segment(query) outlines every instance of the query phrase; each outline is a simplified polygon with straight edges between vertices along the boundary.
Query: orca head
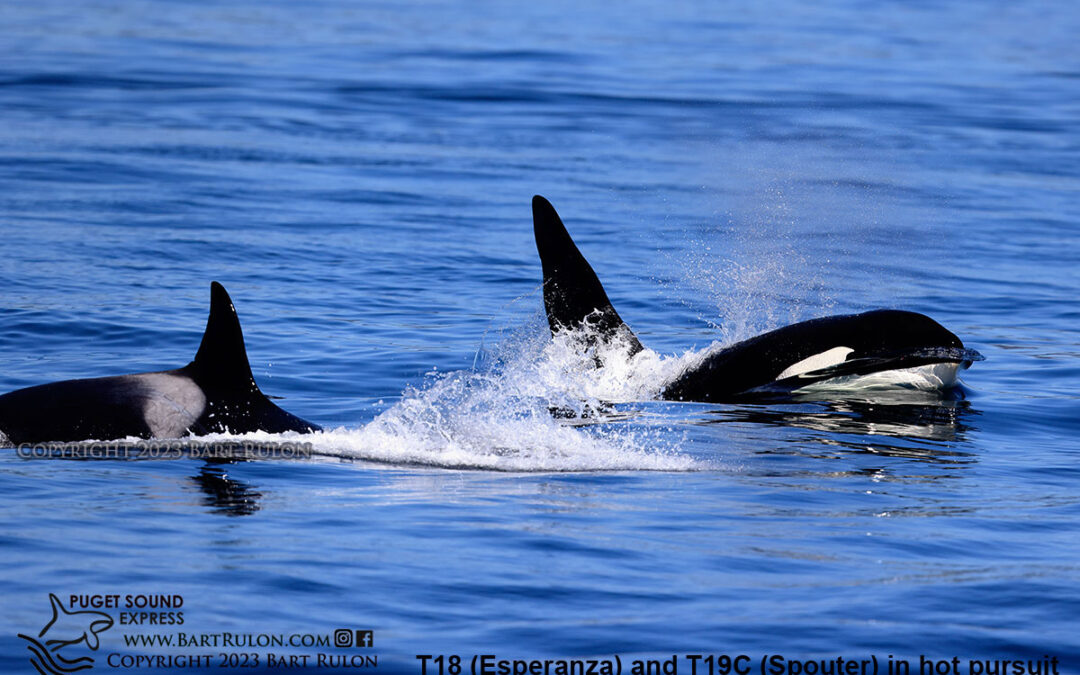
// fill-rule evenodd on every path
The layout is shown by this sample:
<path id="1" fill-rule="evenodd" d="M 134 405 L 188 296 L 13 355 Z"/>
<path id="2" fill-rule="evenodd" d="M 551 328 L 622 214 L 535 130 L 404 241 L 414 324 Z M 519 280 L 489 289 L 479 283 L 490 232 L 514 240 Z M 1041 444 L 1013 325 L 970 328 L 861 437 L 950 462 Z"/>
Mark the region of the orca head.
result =
<path id="1" fill-rule="evenodd" d="M 966 348 L 960 338 L 933 319 L 920 313 L 900 310 L 875 310 L 859 314 L 820 318 L 783 328 L 755 339 L 767 344 L 771 336 L 783 336 L 784 340 L 773 340 L 775 347 L 771 354 L 773 367 L 782 369 L 770 385 L 777 383 L 796 386 L 842 379 L 849 382 L 855 378 L 896 371 L 912 372 L 919 368 L 923 374 L 935 376 L 943 388 L 954 386 L 957 372 L 984 358 L 977 351 Z M 789 363 L 779 357 L 786 352 Z M 791 349 L 796 343 L 800 349 Z"/>
<path id="2" fill-rule="evenodd" d="M 193 361 L 182 369 L 173 372 L 190 377 L 206 396 L 205 409 L 193 431 L 242 433 L 256 431 L 279 433 L 287 431 L 307 432 L 318 431 L 320 427 L 284 411 L 268 399 L 255 382 L 246 352 L 240 321 L 229 295 L 221 284 L 215 281 L 211 285 L 211 306 L 206 328 L 198 351 Z"/>
<path id="3" fill-rule="evenodd" d="M 851 316 L 852 320 L 857 321 L 857 330 L 848 329 L 853 335 L 851 339 L 853 351 L 848 355 L 846 360 L 870 359 L 933 362 L 954 362 L 967 369 L 973 362 L 985 359 L 977 351 L 966 348 L 961 339 L 932 318 L 920 313 L 902 310 L 875 310 Z"/>
<path id="4" fill-rule="evenodd" d="M 553 206 L 543 196 L 535 195 L 532 201 L 535 240 L 542 265 L 544 305 L 551 333 L 584 329 L 588 331 L 590 343 L 598 339 L 605 341 L 622 340 L 627 342 L 630 357 L 643 350 L 641 343 L 615 310 L 597 276 L 570 236 Z"/>
<path id="5" fill-rule="evenodd" d="M 960 338 L 930 317 L 920 313 L 902 310 L 875 310 L 856 315 L 863 320 L 865 336 L 863 337 L 864 345 L 862 351 L 869 352 L 887 353 L 899 350 L 912 350 L 938 348 L 949 349 L 965 349 Z"/>

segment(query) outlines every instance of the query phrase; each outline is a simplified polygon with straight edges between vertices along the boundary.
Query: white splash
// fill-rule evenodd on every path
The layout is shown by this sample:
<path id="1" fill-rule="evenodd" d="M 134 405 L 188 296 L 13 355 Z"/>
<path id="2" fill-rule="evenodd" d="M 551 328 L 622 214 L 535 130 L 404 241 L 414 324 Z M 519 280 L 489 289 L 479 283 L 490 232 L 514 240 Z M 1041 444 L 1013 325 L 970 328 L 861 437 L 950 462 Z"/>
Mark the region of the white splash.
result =
<path id="1" fill-rule="evenodd" d="M 700 468 L 693 459 L 680 453 L 669 431 L 624 423 L 628 417 L 605 414 L 612 404 L 655 399 L 670 376 L 685 366 L 680 358 L 666 358 L 647 350 L 628 358 L 627 344 L 588 343 L 586 335 L 562 333 L 551 340 L 545 327 L 501 342 L 494 352 L 485 355 L 478 369 L 437 375 L 431 374 L 422 386 L 405 390 L 401 400 L 363 427 L 336 429 L 305 437 L 319 454 L 385 463 L 454 468 L 533 472 L 654 470 L 685 471 Z"/>

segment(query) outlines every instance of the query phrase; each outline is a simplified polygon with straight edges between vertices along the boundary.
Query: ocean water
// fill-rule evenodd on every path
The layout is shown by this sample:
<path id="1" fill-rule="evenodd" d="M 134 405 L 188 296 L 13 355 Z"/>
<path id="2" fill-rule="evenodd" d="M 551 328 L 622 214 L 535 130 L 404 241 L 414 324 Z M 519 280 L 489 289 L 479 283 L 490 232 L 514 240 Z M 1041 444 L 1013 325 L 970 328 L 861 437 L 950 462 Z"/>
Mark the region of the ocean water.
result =
<path id="1" fill-rule="evenodd" d="M 692 654 L 745 655 L 756 673 L 763 659 L 878 659 L 881 669 L 957 657 L 956 674 L 973 672 L 969 660 L 1012 659 L 1080 674 L 1080 136 L 1080 13 L 1070 2 L 986 3 L 589 3 L 111 2 L 0 3 L 0 392 L 49 381 L 180 367 L 196 352 L 214 279 L 233 294 L 257 382 L 287 410 L 326 427 L 322 434 L 207 439 L 257 443 L 310 442 L 311 458 L 244 461 L 31 459 L 0 449 L 0 671 L 34 673 L 27 641 L 50 620 L 50 592 L 72 612 L 71 596 L 180 596 L 184 623 L 125 622 L 124 607 L 101 607 L 114 625 L 61 653 L 94 659 L 92 672 L 279 672 L 267 655 L 303 657 L 290 671 L 426 673 L 482 653 L 505 659 L 623 659 L 671 659 L 687 675 Z M 882 307 L 926 312 L 984 354 L 953 397 L 897 391 L 763 406 L 656 402 L 663 378 L 710 349 L 797 320 Z M 648 353 L 597 372 L 572 344 L 547 338 L 529 203 L 533 193 L 550 198 Z M 373 646 L 180 647 L 128 643 L 130 635 L 328 635 L 341 628 L 373 631 Z M 598 417 L 554 419 L 552 406 L 597 410 Z M 211 654 L 212 664 L 136 660 Z M 315 652 L 348 660 L 319 665 Z"/>

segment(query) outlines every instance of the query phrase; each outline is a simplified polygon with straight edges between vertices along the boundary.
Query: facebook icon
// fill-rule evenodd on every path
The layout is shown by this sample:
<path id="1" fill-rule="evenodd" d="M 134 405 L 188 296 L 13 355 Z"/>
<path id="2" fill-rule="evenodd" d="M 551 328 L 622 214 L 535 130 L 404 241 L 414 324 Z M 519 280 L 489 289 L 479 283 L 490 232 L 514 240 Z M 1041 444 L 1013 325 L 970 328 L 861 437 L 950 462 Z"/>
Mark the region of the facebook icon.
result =
<path id="1" fill-rule="evenodd" d="M 356 640 L 355 645 L 356 647 L 369 648 L 373 647 L 373 630 L 356 630 Z"/>

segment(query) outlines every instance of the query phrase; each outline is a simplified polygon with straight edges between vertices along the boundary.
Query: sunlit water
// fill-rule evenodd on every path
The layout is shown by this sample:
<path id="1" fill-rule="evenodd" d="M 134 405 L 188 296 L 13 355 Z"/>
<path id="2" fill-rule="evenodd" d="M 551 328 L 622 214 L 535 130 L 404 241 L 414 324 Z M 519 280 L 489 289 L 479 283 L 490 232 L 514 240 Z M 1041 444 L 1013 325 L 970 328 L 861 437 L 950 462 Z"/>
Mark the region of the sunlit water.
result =
<path id="1" fill-rule="evenodd" d="M 0 392 L 53 380 L 180 367 L 195 355 L 214 279 L 233 294 L 257 380 L 283 407 L 328 429 L 312 437 L 251 435 L 250 442 L 311 442 L 313 459 L 234 462 L 26 459 L 2 450 L 0 670 L 32 673 L 21 633 L 48 620 L 48 593 L 181 593 L 190 632 L 329 632 L 341 626 L 374 629 L 380 672 L 419 672 L 414 655 L 493 652 L 513 658 L 704 653 L 1038 659 L 1052 654 L 1080 673 L 1080 442 L 1080 253 L 1079 14 L 1067 3 L 870 7 L 857 3 L 716 7 L 708 3 L 626 4 L 603 10 L 573 4 L 99 3 L 76 10 L 65 2 L 0 5 Z M 959 397 L 904 390 L 756 406 L 655 402 L 665 379 L 714 348 L 796 320 L 881 307 L 927 312 L 988 358 L 964 373 Z M 551 199 L 648 352 L 597 371 L 579 345 L 547 339 L 528 201 L 537 192 Z M 99 657 L 121 648 L 119 625 L 102 634 Z"/>

